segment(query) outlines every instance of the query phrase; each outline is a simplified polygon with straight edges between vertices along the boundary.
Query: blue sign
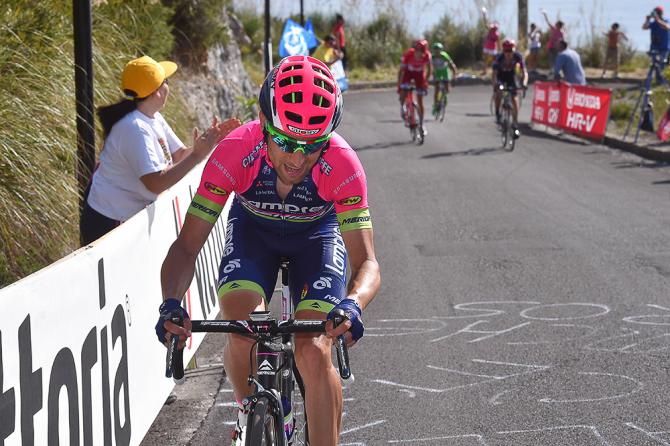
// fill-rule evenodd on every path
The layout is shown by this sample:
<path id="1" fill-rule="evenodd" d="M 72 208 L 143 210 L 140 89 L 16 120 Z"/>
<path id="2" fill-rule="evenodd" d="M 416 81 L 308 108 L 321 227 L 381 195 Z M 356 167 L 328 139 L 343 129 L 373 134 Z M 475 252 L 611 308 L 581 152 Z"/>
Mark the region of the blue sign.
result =
<path id="1" fill-rule="evenodd" d="M 319 41 L 314 31 L 313 25 L 311 21 L 312 20 L 308 18 L 306 23 L 305 24 L 305 30 L 307 34 L 307 40 L 308 48 L 310 49 L 315 48 L 319 45 Z"/>
<path id="2" fill-rule="evenodd" d="M 299 24 L 290 19 L 287 19 L 279 45 L 279 54 L 282 58 L 295 55 L 309 55 L 309 49 L 315 47 L 318 43 L 316 38 L 313 33 L 308 31 Z M 311 28 L 311 22 L 308 22 Z"/>

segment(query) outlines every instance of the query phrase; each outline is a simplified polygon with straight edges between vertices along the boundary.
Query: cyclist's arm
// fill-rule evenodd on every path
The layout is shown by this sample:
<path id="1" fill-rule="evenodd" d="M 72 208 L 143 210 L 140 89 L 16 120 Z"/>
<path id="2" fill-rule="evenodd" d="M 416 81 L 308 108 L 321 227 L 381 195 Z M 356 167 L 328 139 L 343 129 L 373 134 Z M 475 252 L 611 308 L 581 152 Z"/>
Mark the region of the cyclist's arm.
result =
<path id="1" fill-rule="evenodd" d="M 397 84 L 400 85 L 401 81 L 405 71 L 404 64 L 401 64 L 401 65 L 398 72 L 397 80 Z"/>
<path id="2" fill-rule="evenodd" d="M 193 277 L 196 258 L 217 220 L 232 192 L 239 190 L 238 187 L 246 188 L 246 184 L 251 178 L 241 167 L 243 157 L 248 156 L 249 146 L 253 146 L 255 139 L 253 133 L 254 121 L 237 129 L 226 138 L 220 142 L 204 167 L 199 187 L 189 206 L 183 226 L 176 240 L 170 248 L 161 268 L 161 282 L 164 299 L 171 298 L 180 299 L 186 292 Z"/>
<path id="3" fill-rule="evenodd" d="M 528 84 L 528 72 L 525 66 L 524 66 L 522 70 L 523 72 L 523 79 L 522 84 L 524 88 L 527 88 Z"/>
<path id="4" fill-rule="evenodd" d="M 359 229 L 343 232 L 342 235 L 347 251 L 351 270 L 351 275 L 348 287 L 348 294 L 346 298 L 355 299 L 363 311 L 374 298 L 380 287 L 380 269 L 375 255 L 373 241 L 373 231 L 370 227 L 369 229 Z"/>
<path id="5" fill-rule="evenodd" d="M 457 77 L 457 67 L 453 61 L 451 60 L 448 61 L 449 67 L 452 71 L 454 78 Z"/>
<path id="6" fill-rule="evenodd" d="M 523 60 L 523 56 L 519 53 L 519 63 L 522 73 L 522 85 L 525 89 L 526 88 L 528 84 L 528 72 L 526 68 L 525 64 Z"/>
<path id="7" fill-rule="evenodd" d="M 170 248 L 161 268 L 161 283 L 163 295 L 163 299 L 172 298 L 180 299 L 186 292 L 193 278 L 197 256 L 213 228 L 214 224 L 193 215 L 187 214 L 184 224 L 177 239 Z"/>

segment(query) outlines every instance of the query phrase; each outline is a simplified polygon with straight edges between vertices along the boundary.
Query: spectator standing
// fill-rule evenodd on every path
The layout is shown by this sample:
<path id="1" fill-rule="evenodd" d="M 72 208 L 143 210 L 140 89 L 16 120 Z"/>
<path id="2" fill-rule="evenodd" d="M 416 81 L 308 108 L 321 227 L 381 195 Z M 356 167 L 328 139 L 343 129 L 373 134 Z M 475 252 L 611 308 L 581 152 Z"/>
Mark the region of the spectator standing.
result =
<path id="1" fill-rule="evenodd" d="M 647 15 L 643 24 L 642 29 L 650 29 L 650 39 L 651 37 L 650 51 L 652 57 L 657 57 L 659 62 L 661 72 L 663 71 L 667 63 L 668 53 L 670 42 L 669 35 L 670 25 L 663 16 L 664 10 L 662 6 L 657 6 L 652 12 L 651 14 Z M 661 78 L 656 80 L 660 82 Z"/>
<path id="2" fill-rule="evenodd" d="M 127 63 L 123 71 L 121 84 L 127 98 L 115 104 L 98 108 L 98 114 L 103 128 L 104 142 L 99 163 L 85 196 L 85 202 L 80 223 L 80 232 L 82 245 L 93 242 L 138 212 L 156 199 L 157 195 L 175 184 L 187 174 L 195 165 L 204 160 L 219 141 L 240 124 L 238 120 L 232 119 L 219 124 L 214 117 L 211 127 L 201 134 L 196 127 L 193 131 L 193 148 L 186 148 L 159 112 L 165 106 L 169 92 L 167 80 L 177 69 L 177 64 L 169 61 L 157 62 L 146 55 Z"/>
<path id="3" fill-rule="evenodd" d="M 487 30 L 487 34 L 484 41 L 483 48 L 484 69 L 481 75 L 486 76 L 488 67 L 491 66 L 496 57 L 501 52 L 501 47 L 499 27 L 496 22 L 489 22 L 486 8 L 482 7 L 483 20 Z"/>
<path id="4" fill-rule="evenodd" d="M 341 51 L 342 55 L 342 64 L 344 69 L 347 70 L 348 66 L 347 61 L 346 46 L 346 42 L 344 28 L 344 24 L 345 22 L 343 17 L 341 14 L 337 14 L 335 23 L 331 33 L 335 38 L 337 42 L 337 48 Z"/>
<path id="5" fill-rule="evenodd" d="M 622 39 L 628 41 L 627 37 L 623 32 L 619 31 L 619 24 L 615 22 L 611 25 L 611 29 L 605 34 L 607 38 L 608 45 L 602 71 L 601 78 L 605 78 L 606 70 L 609 67 L 613 69 L 613 77 L 618 79 L 619 61 L 619 44 Z"/>
<path id="6" fill-rule="evenodd" d="M 530 75 L 536 76 L 537 74 L 538 61 L 539 57 L 539 52 L 541 48 L 541 43 L 542 33 L 537 27 L 535 23 L 531 23 L 529 32 L 528 37 L 528 43 L 529 53 L 526 59 L 526 65 Z"/>
<path id="7" fill-rule="evenodd" d="M 320 60 L 330 67 L 333 63 L 342 58 L 342 54 L 338 47 L 336 38 L 332 35 L 328 35 L 313 53 L 313 57 Z"/>
<path id="8" fill-rule="evenodd" d="M 569 83 L 579 85 L 586 85 L 585 74 L 581 62 L 580 56 L 576 51 L 569 49 L 566 41 L 560 41 L 558 45 L 559 53 L 556 58 L 554 66 L 554 75 L 556 80 L 560 80 L 562 71 L 564 80 Z"/>
<path id="9" fill-rule="evenodd" d="M 549 39 L 547 45 L 550 66 L 553 66 L 560 50 L 560 42 L 565 40 L 566 36 L 563 22 L 559 20 L 552 24 L 549 20 L 548 16 L 545 10 L 541 10 L 542 13 L 549 28 Z"/>

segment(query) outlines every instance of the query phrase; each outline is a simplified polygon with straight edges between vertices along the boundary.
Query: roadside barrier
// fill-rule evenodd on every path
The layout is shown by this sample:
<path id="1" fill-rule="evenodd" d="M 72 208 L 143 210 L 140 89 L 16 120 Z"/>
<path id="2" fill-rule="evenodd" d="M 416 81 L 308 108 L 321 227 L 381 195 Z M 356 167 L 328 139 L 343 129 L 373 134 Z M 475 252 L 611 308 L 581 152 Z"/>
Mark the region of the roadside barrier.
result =
<path id="1" fill-rule="evenodd" d="M 160 268 L 167 251 L 180 229 L 193 194 L 198 186 L 203 164 L 141 212 L 96 242 L 0 291 L 3 319 L 0 325 L 0 444 L 7 446 L 33 444 L 139 445 L 175 384 L 165 377 L 165 348 L 157 341 L 154 329 L 161 301 Z M 194 279 L 186 296 L 186 307 L 194 319 L 214 319 L 219 311 L 216 286 L 218 264 L 225 247 L 225 225 L 229 206 L 227 206 L 198 257 Z M 184 360 L 189 362 L 203 338 L 204 334 L 194 334 L 184 353 Z"/>
<path id="2" fill-rule="evenodd" d="M 604 138 L 609 117 L 611 98 L 611 90 L 607 89 L 575 85 L 560 81 L 562 82 L 538 82 L 534 83 L 532 119 L 534 123 L 542 124 L 586 137 L 596 139 Z"/>

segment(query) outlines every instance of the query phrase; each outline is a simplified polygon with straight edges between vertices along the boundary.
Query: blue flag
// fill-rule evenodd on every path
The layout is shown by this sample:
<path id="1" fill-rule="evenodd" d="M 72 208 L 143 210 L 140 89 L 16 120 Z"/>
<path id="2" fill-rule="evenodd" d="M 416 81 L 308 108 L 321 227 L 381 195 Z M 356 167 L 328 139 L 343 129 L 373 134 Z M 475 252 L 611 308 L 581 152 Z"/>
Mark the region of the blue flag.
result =
<path id="1" fill-rule="evenodd" d="M 314 31 L 313 25 L 311 21 L 312 20 L 308 18 L 304 28 L 307 34 L 307 44 L 309 49 L 315 48 L 319 45 L 319 41 Z"/>
<path id="2" fill-rule="evenodd" d="M 279 45 L 279 54 L 281 58 L 294 55 L 309 55 L 309 43 L 310 39 L 307 31 L 299 24 L 290 19 L 287 19 Z"/>

